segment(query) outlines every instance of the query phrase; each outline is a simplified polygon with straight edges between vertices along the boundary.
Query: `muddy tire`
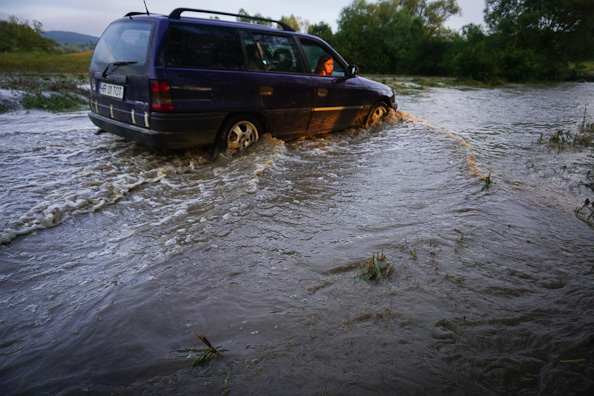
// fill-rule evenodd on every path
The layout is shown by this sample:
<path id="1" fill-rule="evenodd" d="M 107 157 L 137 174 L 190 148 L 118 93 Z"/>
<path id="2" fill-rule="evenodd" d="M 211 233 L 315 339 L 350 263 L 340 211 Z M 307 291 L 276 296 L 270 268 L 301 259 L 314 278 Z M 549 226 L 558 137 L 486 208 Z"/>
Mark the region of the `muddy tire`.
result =
<path id="1" fill-rule="evenodd" d="M 366 120 L 365 127 L 368 128 L 374 125 L 378 125 L 382 123 L 389 113 L 389 108 L 384 102 L 379 102 L 374 105 L 371 110 Z"/>
<path id="2" fill-rule="evenodd" d="M 247 115 L 242 115 L 238 116 L 234 116 L 225 121 L 220 131 L 217 141 L 217 149 L 221 152 L 226 152 L 231 153 L 244 150 L 256 143 L 259 139 L 262 130 L 259 122 L 255 117 Z"/>

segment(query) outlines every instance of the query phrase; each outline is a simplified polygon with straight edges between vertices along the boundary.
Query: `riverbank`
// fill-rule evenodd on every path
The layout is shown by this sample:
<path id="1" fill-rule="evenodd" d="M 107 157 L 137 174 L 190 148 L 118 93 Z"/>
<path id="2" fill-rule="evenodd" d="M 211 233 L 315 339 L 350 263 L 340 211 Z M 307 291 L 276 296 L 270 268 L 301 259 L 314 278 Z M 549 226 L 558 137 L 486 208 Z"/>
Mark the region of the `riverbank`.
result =
<path id="1" fill-rule="evenodd" d="M 52 111 L 80 110 L 88 104 L 89 88 L 88 79 L 85 74 L 63 73 L 2 73 L 0 77 L 0 113 L 28 109 L 38 109 Z"/>
<path id="2" fill-rule="evenodd" d="M 0 59 L 0 113 L 26 109 L 38 109 L 56 111 L 77 110 L 86 105 L 89 91 L 88 78 L 88 69 L 92 51 L 65 55 L 51 55 L 40 53 L 30 53 L 24 54 L 4 53 Z"/>

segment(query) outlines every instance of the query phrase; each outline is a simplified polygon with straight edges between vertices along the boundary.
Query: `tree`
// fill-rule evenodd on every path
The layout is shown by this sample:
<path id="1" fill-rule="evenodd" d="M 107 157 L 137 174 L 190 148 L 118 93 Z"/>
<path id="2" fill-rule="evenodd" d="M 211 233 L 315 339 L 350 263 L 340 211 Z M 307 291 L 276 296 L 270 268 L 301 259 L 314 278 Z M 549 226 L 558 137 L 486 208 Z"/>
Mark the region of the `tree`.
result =
<path id="1" fill-rule="evenodd" d="M 463 27 L 462 32 L 462 39 L 454 59 L 455 74 L 460 77 L 469 78 L 479 81 L 490 82 L 497 79 L 497 66 L 496 57 L 489 44 L 489 37 L 485 34 L 479 25 L 470 24 Z"/>
<path id="2" fill-rule="evenodd" d="M 283 16 L 280 20 L 285 23 L 291 27 L 296 31 L 305 33 L 309 31 L 308 30 L 310 25 L 309 21 L 305 20 L 300 17 L 297 17 L 292 14 L 288 17 Z"/>
<path id="3" fill-rule="evenodd" d="M 272 23 L 266 21 L 255 19 L 250 18 L 250 16 L 245 9 L 241 8 L 237 14 L 241 15 L 245 17 L 237 17 L 236 20 L 240 22 L 254 23 L 263 25 L 268 26 L 272 26 Z M 253 17 L 260 18 L 270 19 L 258 13 L 253 16 Z"/>
<path id="4" fill-rule="evenodd" d="M 317 23 L 319 24 L 310 25 L 308 29 L 308 33 L 319 37 L 333 46 L 334 38 L 334 34 L 331 28 L 328 24 L 324 22 Z"/>
<path id="5" fill-rule="evenodd" d="M 0 20 L 0 52 L 32 52 L 59 53 L 58 44 L 53 40 L 45 38 L 40 34 L 43 33 L 41 22 L 33 21 L 30 27 L 28 20 L 20 20 L 14 16 L 10 16 L 8 20 Z"/>
<path id="6" fill-rule="evenodd" d="M 368 3 L 364 0 L 355 0 L 351 5 L 343 8 L 339 17 L 338 24 L 339 29 L 335 37 L 336 45 L 346 58 L 360 66 L 366 73 L 403 73 L 411 71 L 417 59 L 419 43 L 425 35 L 422 19 L 418 17 L 412 18 L 401 6 L 399 0 L 383 1 L 376 3 Z"/>
<path id="7" fill-rule="evenodd" d="M 451 30 L 446 28 L 444 24 L 450 17 L 461 13 L 461 9 L 458 5 L 456 0 L 439 0 L 428 3 L 427 0 L 399 0 L 402 9 L 412 18 L 422 18 L 426 33 L 431 37 L 446 37 L 452 34 Z"/>
<path id="8" fill-rule="evenodd" d="M 547 54 L 551 59 L 578 60 L 592 56 L 594 52 L 594 0 L 486 0 L 485 13 L 485 20 L 491 32 L 513 42 L 520 47 L 539 50 Z"/>

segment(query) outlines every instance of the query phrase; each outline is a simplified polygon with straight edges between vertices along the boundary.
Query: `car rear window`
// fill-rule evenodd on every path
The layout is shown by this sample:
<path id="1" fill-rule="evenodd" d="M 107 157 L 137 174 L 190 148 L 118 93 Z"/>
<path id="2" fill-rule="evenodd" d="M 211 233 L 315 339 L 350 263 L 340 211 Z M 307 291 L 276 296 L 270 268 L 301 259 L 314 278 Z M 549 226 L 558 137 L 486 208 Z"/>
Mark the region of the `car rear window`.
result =
<path id="1" fill-rule="evenodd" d="M 126 71 L 128 74 L 133 71 L 140 72 L 146 70 L 146 62 L 151 35 L 153 27 L 153 23 L 140 21 L 127 21 L 125 22 L 117 22 L 110 25 L 103 34 L 97 44 L 91 60 L 91 69 L 97 70 L 101 70 L 105 68 L 110 64 L 118 62 L 128 62 Z"/>
<path id="2" fill-rule="evenodd" d="M 167 55 L 167 67 L 210 69 L 235 70 L 242 70 L 246 68 L 243 50 L 238 29 L 216 26 L 181 24 L 171 24 Z"/>

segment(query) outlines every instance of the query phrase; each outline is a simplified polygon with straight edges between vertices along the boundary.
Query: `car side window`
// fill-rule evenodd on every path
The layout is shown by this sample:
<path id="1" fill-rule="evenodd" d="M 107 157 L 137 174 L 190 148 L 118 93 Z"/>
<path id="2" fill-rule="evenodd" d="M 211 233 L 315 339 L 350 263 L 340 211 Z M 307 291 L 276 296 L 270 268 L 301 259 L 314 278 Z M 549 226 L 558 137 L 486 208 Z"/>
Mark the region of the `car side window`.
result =
<path id="1" fill-rule="evenodd" d="M 345 76 L 345 71 L 342 65 L 323 46 L 315 42 L 307 40 L 301 40 L 301 44 L 305 53 L 310 68 L 309 72 L 313 74 L 324 75 L 327 75 L 322 73 L 323 65 L 331 59 L 333 64 L 333 69 L 330 75 L 334 77 L 338 76 L 341 77 Z"/>
<path id="2" fill-rule="evenodd" d="M 248 60 L 248 70 L 259 71 L 274 72 L 303 73 L 304 70 L 297 46 L 293 38 L 285 36 L 244 31 L 242 37 L 246 49 Z"/>
<path id="3" fill-rule="evenodd" d="M 238 29 L 217 26 L 186 24 L 171 24 L 167 55 L 167 65 L 171 67 L 208 69 L 237 70 L 245 70 L 245 61 Z"/>

